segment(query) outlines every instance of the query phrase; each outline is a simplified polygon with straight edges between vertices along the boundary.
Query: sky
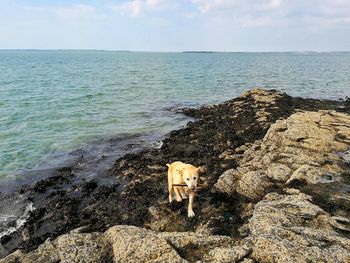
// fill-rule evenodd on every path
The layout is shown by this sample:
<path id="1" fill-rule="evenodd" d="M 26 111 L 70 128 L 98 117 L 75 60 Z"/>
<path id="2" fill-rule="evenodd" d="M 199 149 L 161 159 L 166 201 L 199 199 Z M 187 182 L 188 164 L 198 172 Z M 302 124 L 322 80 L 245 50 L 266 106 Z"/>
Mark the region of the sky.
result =
<path id="1" fill-rule="evenodd" d="M 350 51 L 350 0 L 71 0 L 0 0 L 0 49 L 94 49 L 144 51 L 199 51 L 204 50 L 219 51 Z"/>

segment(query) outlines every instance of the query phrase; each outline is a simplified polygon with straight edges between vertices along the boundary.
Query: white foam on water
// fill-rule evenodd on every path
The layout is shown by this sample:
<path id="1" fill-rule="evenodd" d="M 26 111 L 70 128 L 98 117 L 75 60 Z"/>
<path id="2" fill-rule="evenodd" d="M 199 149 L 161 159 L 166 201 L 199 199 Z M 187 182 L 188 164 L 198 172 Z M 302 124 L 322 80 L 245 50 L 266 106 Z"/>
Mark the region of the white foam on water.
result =
<path id="1" fill-rule="evenodd" d="M 152 143 L 151 147 L 155 149 L 160 149 L 163 145 L 163 141 L 161 140 L 157 140 L 159 141 L 154 141 L 156 142 Z"/>
<path id="2" fill-rule="evenodd" d="M 11 227 L 0 233 L 0 238 L 1 238 L 14 232 L 24 225 L 26 221 L 29 217 L 31 211 L 35 210 L 35 208 L 33 205 L 33 203 L 29 203 L 26 207 L 24 212 L 16 221 L 16 226 L 12 227 Z M 2 215 L 0 219 L 1 220 L 5 220 L 9 218 L 7 217 L 15 217 L 12 215 Z"/>

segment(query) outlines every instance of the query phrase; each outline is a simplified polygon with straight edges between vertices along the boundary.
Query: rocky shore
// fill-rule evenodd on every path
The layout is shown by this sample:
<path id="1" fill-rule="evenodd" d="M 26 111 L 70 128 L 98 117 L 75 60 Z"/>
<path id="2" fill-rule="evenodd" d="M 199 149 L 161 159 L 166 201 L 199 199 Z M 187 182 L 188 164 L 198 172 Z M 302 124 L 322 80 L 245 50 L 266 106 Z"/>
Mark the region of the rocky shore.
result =
<path id="1" fill-rule="evenodd" d="M 171 132 L 159 149 L 150 148 L 137 153 L 128 154 L 115 161 L 109 172 L 90 181 L 76 180 L 75 167 L 65 167 L 49 178 L 23 186 L 15 192 L 1 195 L 2 200 L 19 197 L 32 203 L 35 209 L 30 212 L 26 223 L 16 231 L 1 238 L 0 251 L 0 262 L 209 262 L 350 262 L 350 101 L 331 101 L 295 98 L 274 90 L 252 89 L 235 99 L 212 106 L 206 106 L 196 109 L 182 109 L 180 113 L 195 118 L 185 128 Z M 179 160 L 203 167 L 194 209 L 196 214 L 195 218 L 187 218 L 187 202 L 167 204 L 166 163 Z"/>

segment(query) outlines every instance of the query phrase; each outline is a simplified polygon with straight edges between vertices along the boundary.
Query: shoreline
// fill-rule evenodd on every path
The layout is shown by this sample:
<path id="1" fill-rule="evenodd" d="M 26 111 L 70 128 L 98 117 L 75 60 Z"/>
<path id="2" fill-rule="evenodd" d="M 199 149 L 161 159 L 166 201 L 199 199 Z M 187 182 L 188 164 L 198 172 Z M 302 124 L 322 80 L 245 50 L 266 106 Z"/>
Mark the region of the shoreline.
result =
<path id="1" fill-rule="evenodd" d="M 80 178 L 86 177 L 92 179 L 102 173 L 107 171 L 115 160 L 120 158 L 126 154 L 140 151 L 145 148 L 153 147 L 157 148 L 159 143 L 166 134 L 167 133 L 144 132 L 146 133 L 140 133 L 120 134 L 104 139 L 95 140 L 85 143 L 85 145 L 77 148 L 70 151 L 48 156 L 42 161 L 30 168 L 24 169 L 25 168 L 19 169 L 12 173 L 0 179 L 2 185 L 0 185 L 0 193 L 6 194 L 12 191 L 18 190 L 22 185 L 32 184 L 52 176 L 60 170 L 66 167 L 75 167 L 76 170 L 79 170 Z M 97 166 L 103 165 L 104 169 L 98 169 L 95 167 L 90 167 L 93 163 Z"/>
<path id="2" fill-rule="evenodd" d="M 78 148 L 67 153 L 61 154 L 59 159 L 55 163 L 49 162 L 43 162 L 34 168 L 23 170 L 18 173 L 16 177 L 2 178 L 0 188 L 0 207 L 2 211 L 2 217 L 0 217 L 0 239 L 4 236 L 11 234 L 23 226 L 28 217 L 30 212 L 33 211 L 32 202 L 28 200 L 26 201 L 19 199 L 15 200 L 17 205 L 6 204 L 5 197 L 19 191 L 23 186 L 36 184 L 58 175 L 67 169 L 72 169 L 75 178 L 73 183 L 78 184 L 84 181 L 94 181 L 100 186 L 117 183 L 114 178 L 107 178 L 103 176 L 112 168 L 114 162 L 127 154 L 136 154 L 145 149 L 159 149 L 163 140 L 167 133 L 165 132 L 144 132 L 146 133 L 123 134 L 119 134 L 106 139 L 102 139 L 93 141 L 83 147 Z M 55 160 L 51 156 L 49 160 Z M 188 117 L 188 122 L 192 119 Z M 9 211 L 8 215 L 4 211 Z M 11 226 L 6 229 L 6 225 Z"/>
<path id="3" fill-rule="evenodd" d="M 78 181 L 73 167 L 64 167 L 51 177 L 21 187 L 13 195 L 19 194 L 26 197 L 28 201 L 33 202 L 35 209 L 30 214 L 28 221 L 16 232 L 1 238 L 0 258 L 19 248 L 26 253 L 34 249 L 48 238 L 54 238 L 82 226 L 85 232 L 104 231 L 114 225 L 132 225 L 158 231 L 176 232 L 191 231 L 208 231 L 212 234 L 229 236 L 235 239 L 240 239 L 239 227 L 245 224 L 247 219 L 239 216 L 247 202 L 242 196 L 228 200 L 226 195 L 215 190 L 214 185 L 225 171 L 237 168 L 244 151 L 238 152 L 238 156 L 230 157 L 239 149 L 253 144 L 264 137 L 272 124 L 278 120 L 287 118 L 299 110 L 309 111 L 334 110 L 350 113 L 349 101 L 336 101 L 295 98 L 273 90 L 252 90 L 241 96 L 216 105 L 204 106 L 197 109 L 184 109 L 183 113 L 195 120 L 189 122 L 184 128 L 172 131 L 165 138 L 160 149 L 144 148 L 138 152 L 127 154 L 116 160 L 111 168 L 96 179 Z M 200 213 L 193 219 L 186 218 L 186 205 L 180 204 L 166 205 L 166 163 L 179 160 L 198 165 L 205 165 L 206 173 L 200 177 L 204 186 L 199 192 L 197 201 L 201 209 L 210 208 L 207 214 Z M 98 180 L 107 182 L 101 185 Z M 210 224 L 209 229 L 203 226 Z"/>
<path id="4" fill-rule="evenodd" d="M 2 182 L 0 186 L 0 192 L 9 192 L 3 184 L 5 182 L 11 183 L 11 189 L 17 185 L 27 184 L 31 183 L 35 180 L 40 180 L 40 176 L 46 177 L 45 173 L 50 174 L 54 173 L 54 170 L 67 166 L 76 166 L 75 163 L 88 163 L 95 162 L 100 163 L 104 162 L 106 158 L 118 158 L 129 150 L 133 151 L 132 147 L 140 147 L 138 148 L 150 147 L 150 144 L 155 144 L 170 132 L 171 130 L 183 127 L 191 118 L 184 115 L 181 116 L 175 112 L 173 107 L 161 108 L 153 113 L 161 118 L 166 118 L 168 121 L 172 119 L 173 123 L 177 123 L 177 125 L 165 123 L 163 126 L 155 127 L 148 127 L 144 129 L 134 129 L 109 133 L 101 136 L 98 129 L 96 135 L 87 137 L 83 140 L 75 144 L 70 144 L 67 149 L 48 152 L 43 152 L 40 157 L 29 163 L 25 161 L 23 165 L 19 162 L 13 164 L 15 168 L 11 170 L 5 166 L 0 174 L 0 182 Z M 94 161 L 101 156 L 100 161 Z M 12 162 L 7 164 L 12 166 Z M 36 152 L 34 155 L 38 155 Z"/>

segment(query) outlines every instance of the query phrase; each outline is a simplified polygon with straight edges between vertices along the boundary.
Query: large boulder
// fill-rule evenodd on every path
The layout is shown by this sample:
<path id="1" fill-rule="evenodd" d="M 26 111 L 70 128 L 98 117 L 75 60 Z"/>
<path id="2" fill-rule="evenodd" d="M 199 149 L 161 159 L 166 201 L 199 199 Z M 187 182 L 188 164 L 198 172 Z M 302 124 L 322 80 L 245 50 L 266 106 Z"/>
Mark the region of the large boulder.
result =
<path id="1" fill-rule="evenodd" d="M 350 262 L 350 240 L 341 234 L 341 225 L 347 224 L 346 219 L 332 217 L 319 207 L 313 204 L 310 196 L 304 194 L 294 190 L 291 194 L 285 194 L 269 193 L 263 200 L 256 204 L 253 215 L 249 222 L 250 234 L 249 238 L 253 244 L 251 257 L 260 262 L 277 262 L 281 263 L 308 262 Z"/>
<path id="2" fill-rule="evenodd" d="M 114 261 L 117 262 L 194 262 L 198 260 L 204 260 L 204 262 L 236 262 L 243 258 L 250 252 L 249 248 L 235 246 L 235 242 L 232 238 L 225 236 L 213 236 L 189 232 L 157 232 L 133 226 L 114 226 L 107 231 L 106 234 L 113 245 Z M 221 261 L 221 259 L 226 259 L 226 261 Z M 229 255 L 226 251 L 230 251 Z"/>
<path id="3" fill-rule="evenodd" d="M 29 253 L 25 254 L 18 250 L 1 260 L 0 263 L 13 263 L 17 262 L 28 263 L 46 263 L 55 262 L 70 263 L 81 262 L 88 263 L 111 262 L 112 257 L 109 240 L 105 238 L 102 233 L 71 233 L 60 236 L 55 240 L 47 240 L 35 250 Z"/>
<path id="4" fill-rule="evenodd" d="M 237 169 L 229 170 L 223 174 L 215 185 L 218 191 L 231 195 L 238 193 L 250 199 L 257 201 L 270 191 L 274 187 L 292 183 L 296 181 L 301 181 L 308 184 L 330 183 L 342 180 L 342 176 L 349 171 L 346 165 L 348 153 L 350 146 L 350 116 L 346 114 L 333 111 L 319 111 L 317 112 L 299 112 L 292 115 L 285 120 L 279 120 L 272 125 L 263 139 L 255 142 L 252 147 L 245 151 Z"/>
<path id="5" fill-rule="evenodd" d="M 241 148 L 236 151 L 240 158 L 229 157 L 239 162 L 237 168 L 228 170 L 221 175 L 215 185 L 216 190 L 234 198 L 240 195 L 253 208 L 247 210 L 243 205 L 240 214 L 248 223 L 240 228 L 245 235 L 243 241 L 252 251 L 249 257 L 259 262 L 350 262 L 350 241 L 349 237 L 350 227 L 349 213 L 350 209 L 349 178 L 350 150 L 350 115 L 332 111 L 319 111 L 317 112 L 297 112 L 285 120 L 279 120 L 271 126 L 263 139 L 257 141 L 249 147 Z"/>
<path id="6" fill-rule="evenodd" d="M 18 250 L 4 258 L 0 260 L 0 263 L 15 263 L 19 262 L 28 263 L 36 262 L 36 263 L 59 262 L 67 263 L 84 262 L 94 263 L 107 262 L 116 262 L 120 263 L 137 262 L 177 262 L 181 263 L 198 261 L 207 262 L 237 262 L 248 256 L 251 251 L 250 247 L 237 245 L 235 240 L 227 236 L 213 236 L 189 232 L 157 232 L 134 226 L 118 225 L 108 229 L 105 233 L 72 233 L 63 235 L 54 240 L 48 240 L 41 245 L 35 250 L 26 254 Z"/>
<path id="7" fill-rule="evenodd" d="M 183 263 L 187 261 L 180 257 L 176 250 L 163 238 L 161 238 L 154 232 L 136 227 L 130 226 L 116 226 L 109 229 L 106 233 L 112 244 L 114 257 L 114 262 L 163 262 L 174 262 Z"/>

